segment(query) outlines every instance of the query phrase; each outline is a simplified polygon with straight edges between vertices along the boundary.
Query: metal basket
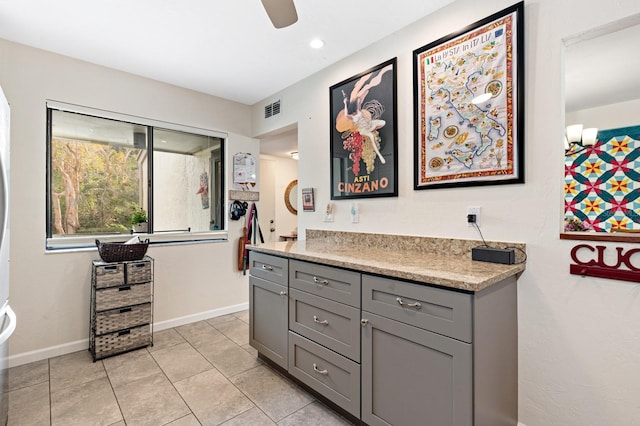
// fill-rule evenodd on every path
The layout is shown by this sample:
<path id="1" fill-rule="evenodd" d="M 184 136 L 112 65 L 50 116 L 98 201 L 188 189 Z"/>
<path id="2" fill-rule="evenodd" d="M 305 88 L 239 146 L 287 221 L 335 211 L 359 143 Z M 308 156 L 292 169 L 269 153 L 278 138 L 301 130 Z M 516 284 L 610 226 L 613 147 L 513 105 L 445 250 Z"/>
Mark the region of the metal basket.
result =
<path id="1" fill-rule="evenodd" d="M 108 262 L 137 261 L 141 259 L 145 256 L 149 243 L 148 239 L 142 242 L 136 244 L 112 243 L 102 243 L 96 239 L 96 244 L 100 256 L 103 261 Z"/>

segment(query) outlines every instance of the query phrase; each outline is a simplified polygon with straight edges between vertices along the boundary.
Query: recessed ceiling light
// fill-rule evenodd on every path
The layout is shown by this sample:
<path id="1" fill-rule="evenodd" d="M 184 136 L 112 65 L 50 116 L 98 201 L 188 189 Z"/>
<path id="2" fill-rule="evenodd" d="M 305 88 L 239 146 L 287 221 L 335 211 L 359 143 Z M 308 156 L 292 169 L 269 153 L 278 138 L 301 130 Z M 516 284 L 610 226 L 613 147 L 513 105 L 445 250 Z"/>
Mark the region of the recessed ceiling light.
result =
<path id="1" fill-rule="evenodd" d="M 318 38 L 313 38 L 315 39 L 312 39 L 309 45 L 313 48 L 315 49 L 319 49 L 323 47 L 324 45 L 324 41 Z"/>

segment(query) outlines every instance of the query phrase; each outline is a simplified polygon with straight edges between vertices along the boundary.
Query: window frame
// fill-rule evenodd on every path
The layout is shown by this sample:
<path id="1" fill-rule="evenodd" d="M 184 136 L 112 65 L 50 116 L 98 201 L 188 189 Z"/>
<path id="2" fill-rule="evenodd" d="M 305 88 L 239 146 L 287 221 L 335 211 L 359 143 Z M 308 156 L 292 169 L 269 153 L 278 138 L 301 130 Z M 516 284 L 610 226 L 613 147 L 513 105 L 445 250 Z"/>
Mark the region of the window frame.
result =
<path id="1" fill-rule="evenodd" d="M 148 182 L 142 184 L 148 185 L 149 221 L 153 224 L 153 129 L 159 129 L 172 130 L 217 138 L 221 140 L 221 162 L 223 169 L 221 176 L 220 190 L 222 194 L 221 214 L 223 229 L 203 232 L 190 232 L 186 231 L 139 234 L 144 239 L 148 238 L 150 244 L 184 244 L 214 242 L 223 242 L 228 240 L 228 220 L 225 220 L 226 205 L 228 205 L 227 195 L 227 160 L 226 156 L 228 139 L 228 133 L 183 125 L 87 107 L 51 100 L 46 100 L 46 225 L 46 242 L 45 247 L 46 251 L 97 249 L 95 243 L 97 239 L 104 242 L 121 241 L 128 238 L 130 234 L 104 235 L 99 234 L 57 237 L 52 236 L 51 210 L 52 168 L 52 111 L 55 110 L 86 115 L 104 119 L 108 119 L 140 125 L 147 127 L 148 137 L 147 153 L 148 159 Z"/>

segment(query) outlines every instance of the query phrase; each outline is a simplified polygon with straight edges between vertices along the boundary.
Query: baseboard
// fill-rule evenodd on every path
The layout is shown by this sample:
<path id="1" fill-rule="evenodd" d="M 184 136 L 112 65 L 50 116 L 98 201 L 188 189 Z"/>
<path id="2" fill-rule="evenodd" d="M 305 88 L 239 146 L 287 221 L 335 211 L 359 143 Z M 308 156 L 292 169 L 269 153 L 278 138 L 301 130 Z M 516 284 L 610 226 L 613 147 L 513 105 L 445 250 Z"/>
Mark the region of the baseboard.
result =
<path id="1" fill-rule="evenodd" d="M 9 368 L 63 355 L 83 350 L 88 350 L 89 344 L 89 338 L 80 340 L 14 355 L 8 357 L 7 362 Z M 203 320 L 234 313 L 248 309 L 248 302 L 240 304 L 212 310 L 164 321 L 154 323 L 154 331 L 159 331 Z"/>
<path id="2" fill-rule="evenodd" d="M 89 338 L 77 341 L 54 346 L 9 356 L 7 361 L 8 361 L 8 368 L 26 364 L 75 352 L 83 350 L 88 350 L 89 344 Z"/>
<path id="3" fill-rule="evenodd" d="M 248 302 L 240 304 L 203 312 L 186 316 L 164 321 L 154 323 L 154 331 L 159 331 L 183 325 L 224 315 L 230 314 L 248 309 L 249 307 Z"/>

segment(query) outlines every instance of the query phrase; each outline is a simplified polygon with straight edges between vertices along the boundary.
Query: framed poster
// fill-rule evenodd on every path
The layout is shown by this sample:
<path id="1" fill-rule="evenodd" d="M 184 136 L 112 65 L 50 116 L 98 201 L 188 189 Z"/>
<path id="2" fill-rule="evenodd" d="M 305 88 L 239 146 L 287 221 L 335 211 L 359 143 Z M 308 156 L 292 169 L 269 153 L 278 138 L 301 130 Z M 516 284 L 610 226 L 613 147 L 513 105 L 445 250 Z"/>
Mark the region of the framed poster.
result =
<path id="1" fill-rule="evenodd" d="M 466 186 L 524 183 L 524 5 L 520 2 L 463 29 L 413 51 L 414 91 L 414 189 L 425 189 Z"/>
<path id="2" fill-rule="evenodd" d="M 397 196 L 397 136 L 396 57 L 381 64 L 330 87 L 331 177 L 331 199 L 344 199 Z"/>

